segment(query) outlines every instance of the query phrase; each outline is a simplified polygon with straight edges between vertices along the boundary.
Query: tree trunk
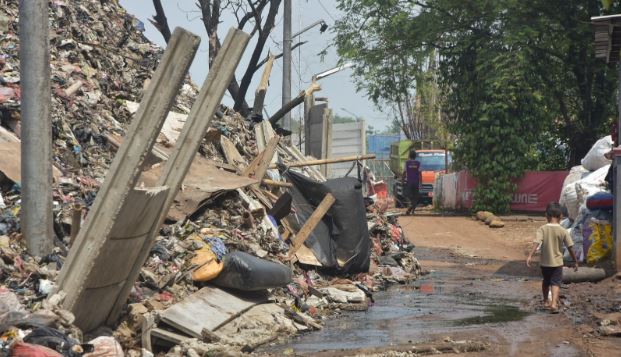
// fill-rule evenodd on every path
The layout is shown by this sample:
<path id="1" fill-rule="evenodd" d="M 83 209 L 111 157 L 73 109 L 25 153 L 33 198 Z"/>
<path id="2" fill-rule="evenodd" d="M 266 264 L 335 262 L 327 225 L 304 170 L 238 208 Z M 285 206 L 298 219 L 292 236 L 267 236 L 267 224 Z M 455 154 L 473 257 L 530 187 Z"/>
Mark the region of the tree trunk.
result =
<path id="1" fill-rule="evenodd" d="M 251 57 L 247 68 L 241 80 L 239 87 L 239 91 L 235 97 L 235 104 L 234 109 L 241 112 L 245 117 L 249 112 L 246 105 L 244 109 L 245 98 L 253 76 L 256 70 L 258 62 L 260 61 L 263 49 L 271 31 L 274 26 L 275 20 L 281 0 L 271 0 L 268 14 L 264 26 L 259 30 L 259 34 L 256 45 Z"/>

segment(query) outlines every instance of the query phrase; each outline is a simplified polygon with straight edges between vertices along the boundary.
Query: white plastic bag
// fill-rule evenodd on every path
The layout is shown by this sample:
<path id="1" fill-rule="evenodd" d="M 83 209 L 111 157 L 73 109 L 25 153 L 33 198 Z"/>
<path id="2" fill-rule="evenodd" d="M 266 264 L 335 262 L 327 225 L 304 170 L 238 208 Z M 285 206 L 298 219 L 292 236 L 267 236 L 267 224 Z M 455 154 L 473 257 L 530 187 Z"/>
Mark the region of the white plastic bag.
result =
<path id="1" fill-rule="evenodd" d="M 586 155 L 581 162 L 584 167 L 589 171 L 593 171 L 597 170 L 606 165 L 612 164 L 610 163 L 612 162 L 603 156 L 607 153 L 612 149 L 613 145 L 612 137 L 609 135 L 602 138 L 595 143 Z"/>
<path id="2" fill-rule="evenodd" d="M 586 199 L 590 196 L 598 192 L 607 191 L 605 178 L 611 165 L 605 165 L 590 174 L 584 178 L 580 180 L 575 183 L 575 189 L 579 206 L 586 204 Z"/>
<path id="3" fill-rule="evenodd" d="M 582 165 L 578 165 L 571 168 L 563 183 L 561 194 L 559 200 L 559 204 L 567 208 L 569 218 L 573 220 L 577 217 L 580 205 L 578 202 L 578 196 L 577 196 L 575 183 L 588 176 L 591 172 L 586 169 Z"/>
<path id="4" fill-rule="evenodd" d="M 564 206 L 567 208 L 568 216 L 571 220 L 575 220 L 579 212 L 579 206 L 578 199 L 576 189 L 576 183 L 572 183 L 565 186 L 561 192 L 561 196 L 559 202 L 560 206 Z"/>
<path id="5" fill-rule="evenodd" d="M 591 172 L 585 168 L 581 165 L 577 165 L 579 166 L 575 166 L 570 169 L 569 173 L 564 180 L 562 187 L 566 187 L 567 185 L 572 184 L 586 177 Z"/>

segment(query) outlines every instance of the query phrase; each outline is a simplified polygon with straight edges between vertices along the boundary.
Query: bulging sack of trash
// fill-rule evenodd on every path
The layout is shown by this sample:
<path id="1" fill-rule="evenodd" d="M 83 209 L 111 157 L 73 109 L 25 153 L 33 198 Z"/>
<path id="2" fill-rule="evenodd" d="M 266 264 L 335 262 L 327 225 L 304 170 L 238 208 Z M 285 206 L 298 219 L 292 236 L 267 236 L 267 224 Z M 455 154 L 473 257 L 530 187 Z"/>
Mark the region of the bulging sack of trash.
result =
<path id="1" fill-rule="evenodd" d="M 586 201 L 588 197 L 600 192 L 606 191 L 606 184 L 605 178 L 608 172 L 610 165 L 605 165 L 590 174 L 584 178 L 576 182 L 575 185 L 578 203 L 579 206 L 586 204 Z"/>
<path id="2" fill-rule="evenodd" d="M 579 165 L 571 168 L 568 174 L 564 179 L 562 187 L 566 187 L 568 185 L 573 184 L 578 181 L 586 177 L 586 176 L 591 172 L 584 167 L 585 166 Z"/>
<path id="3" fill-rule="evenodd" d="M 191 265 L 197 267 L 192 272 L 192 279 L 195 281 L 199 281 L 203 282 L 212 280 L 218 276 L 223 269 L 224 265 L 223 262 L 219 261 L 216 255 L 210 246 L 205 246 L 195 252 L 195 256 L 191 261 Z"/>
<path id="4" fill-rule="evenodd" d="M 609 135 L 602 138 L 595 143 L 586 155 L 581 161 L 582 165 L 589 171 L 593 171 L 597 170 L 606 165 L 612 164 L 610 163 L 612 162 L 603 156 L 612 149 L 613 145 L 612 137 Z"/>
<path id="5" fill-rule="evenodd" d="M 575 220 L 578 215 L 580 205 L 578 201 L 578 197 L 577 195 L 575 182 L 564 186 L 561 192 L 561 196 L 559 202 L 560 205 L 567 208 L 568 216 L 571 220 Z"/>
<path id="6" fill-rule="evenodd" d="M 269 261 L 259 258 L 243 252 L 235 252 L 227 254 L 224 258 L 224 268 L 213 282 L 216 286 L 235 289 L 245 291 L 255 291 L 285 286 L 292 282 L 292 273 L 289 267 L 282 264 Z"/>

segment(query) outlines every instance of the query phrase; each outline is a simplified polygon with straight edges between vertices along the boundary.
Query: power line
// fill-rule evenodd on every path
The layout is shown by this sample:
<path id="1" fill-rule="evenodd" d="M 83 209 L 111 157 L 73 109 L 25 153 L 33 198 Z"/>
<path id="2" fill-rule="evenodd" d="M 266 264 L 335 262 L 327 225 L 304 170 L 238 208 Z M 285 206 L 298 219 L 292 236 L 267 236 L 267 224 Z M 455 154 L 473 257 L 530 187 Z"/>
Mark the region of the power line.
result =
<path id="1" fill-rule="evenodd" d="M 317 0 L 320 5 L 324 11 L 332 20 L 336 22 L 336 20 L 332 15 L 326 8 L 321 1 L 322 0 Z"/>

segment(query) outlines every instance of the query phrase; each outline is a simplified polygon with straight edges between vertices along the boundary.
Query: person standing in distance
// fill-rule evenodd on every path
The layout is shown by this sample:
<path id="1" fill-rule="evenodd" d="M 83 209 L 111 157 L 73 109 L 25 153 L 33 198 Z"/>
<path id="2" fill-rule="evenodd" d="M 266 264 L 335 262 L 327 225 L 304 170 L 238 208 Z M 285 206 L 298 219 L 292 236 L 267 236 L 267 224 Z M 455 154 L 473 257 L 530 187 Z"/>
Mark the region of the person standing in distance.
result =
<path id="1" fill-rule="evenodd" d="M 421 179 L 420 162 L 416 159 L 417 155 L 415 150 L 413 148 L 409 153 L 409 158 L 406 162 L 404 171 L 405 189 L 405 193 L 410 202 L 410 206 L 407 211 L 406 215 L 414 214 L 414 212 L 417 206 L 419 198 L 419 191 Z"/>

